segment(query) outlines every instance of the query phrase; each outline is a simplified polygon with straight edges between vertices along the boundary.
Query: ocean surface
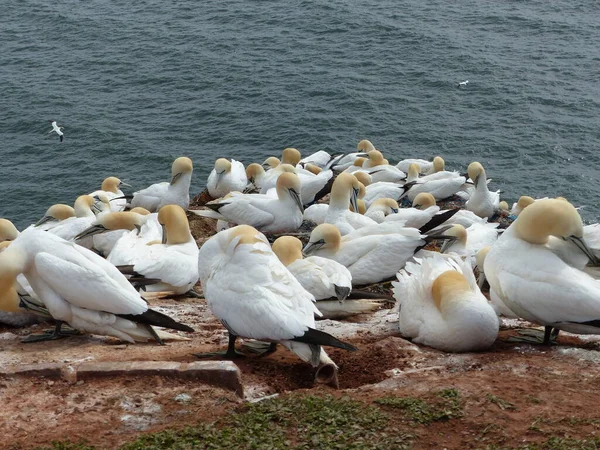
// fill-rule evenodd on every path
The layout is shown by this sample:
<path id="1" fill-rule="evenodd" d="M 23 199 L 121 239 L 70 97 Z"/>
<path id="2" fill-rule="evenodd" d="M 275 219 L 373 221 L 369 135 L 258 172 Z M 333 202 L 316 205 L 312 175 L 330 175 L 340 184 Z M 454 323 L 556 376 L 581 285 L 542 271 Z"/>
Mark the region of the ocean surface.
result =
<path id="1" fill-rule="evenodd" d="M 140 189 L 152 183 L 169 180 L 171 160 L 183 154 L 192 158 L 195 166 L 191 194 L 201 191 L 217 156 L 233 157 L 247 163 L 261 161 L 291 145 L 305 154 L 318 150 L 333 152 L 352 151 L 360 139 L 368 138 L 391 160 L 442 155 L 450 168 L 464 171 L 469 162 L 479 160 L 485 167 L 494 187 L 511 203 L 524 194 L 535 196 L 565 196 L 582 208 L 585 221 L 598 221 L 600 214 L 600 3 L 591 1 L 374 0 L 256 1 L 141 0 L 129 2 L 110 0 L 76 1 L 4 0 L 0 22 L 0 215 L 23 227 L 40 218 L 51 203 L 72 203 L 78 195 L 97 189 L 105 177 L 115 175 Z M 48 120 L 54 119 L 64 126 L 65 140 L 61 145 Z M 470 80 L 465 89 L 456 86 L 462 80 Z"/>

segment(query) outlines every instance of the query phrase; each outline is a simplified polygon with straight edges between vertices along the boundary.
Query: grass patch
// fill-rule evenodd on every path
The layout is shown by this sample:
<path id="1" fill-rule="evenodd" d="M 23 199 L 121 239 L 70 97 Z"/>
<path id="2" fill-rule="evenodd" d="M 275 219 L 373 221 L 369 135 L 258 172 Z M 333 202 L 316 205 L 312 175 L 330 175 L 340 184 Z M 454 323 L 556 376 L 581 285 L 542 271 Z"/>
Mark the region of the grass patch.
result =
<path id="1" fill-rule="evenodd" d="M 428 424 L 438 421 L 443 421 L 463 417 L 463 412 L 459 392 L 455 389 L 445 389 L 436 393 L 434 398 L 428 402 L 422 399 L 409 397 L 385 397 L 375 400 L 375 403 L 386 406 L 403 410 L 410 420 L 423 424 Z"/>
<path id="2" fill-rule="evenodd" d="M 145 450 L 238 449 L 353 449 L 357 450 L 378 449 L 408 449 L 412 435 L 402 432 L 394 423 L 387 429 L 389 418 L 377 407 L 365 405 L 361 402 L 343 398 L 291 395 L 241 407 L 238 411 L 211 424 L 201 424 L 180 430 L 163 432 L 145 435 L 121 447 L 121 450 Z M 48 450 L 91 450 L 91 447 L 77 447 L 67 443 L 62 447 L 47 447 Z"/>

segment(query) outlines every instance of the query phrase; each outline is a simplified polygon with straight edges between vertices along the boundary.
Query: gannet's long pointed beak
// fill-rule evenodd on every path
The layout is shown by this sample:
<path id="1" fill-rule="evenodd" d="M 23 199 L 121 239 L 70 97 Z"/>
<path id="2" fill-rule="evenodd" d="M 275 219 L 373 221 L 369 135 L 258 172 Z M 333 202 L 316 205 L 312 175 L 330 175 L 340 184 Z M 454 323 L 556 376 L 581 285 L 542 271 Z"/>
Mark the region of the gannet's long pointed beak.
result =
<path id="1" fill-rule="evenodd" d="M 476 176 L 475 180 L 473 180 L 473 182 L 476 189 L 478 186 L 478 182 L 479 184 L 481 176 L 480 174 Z"/>
<path id="2" fill-rule="evenodd" d="M 324 241 L 319 241 L 315 242 L 308 242 L 304 248 L 302 250 L 303 256 L 307 256 L 313 253 L 319 249 L 324 245 Z"/>
<path id="3" fill-rule="evenodd" d="M 440 253 L 445 253 L 452 244 L 457 238 L 454 236 L 446 236 L 440 235 L 442 236 L 438 236 L 438 239 L 445 239 L 440 249 Z"/>
<path id="4" fill-rule="evenodd" d="M 37 227 L 53 219 L 53 217 L 51 216 L 45 216 L 33 225 L 35 226 L 33 227 Z"/>
<path id="5" fill-rule="evenodd" d="M 298 207 L 300 209 L 301 213 L 304 213 L 304 207 L 301 200 L 300 195 L 293 189 L 288 189 L 291 196 Z"/>
<path id="6" fill-rule="evenodd" d="M 162 237 L 161 242 L 162 244 L 166 244 L 167 242 L 167 230 L 165 225 L 161 225 L 162 231 Z"/>
<path id="7" fill-rule="evenodd" d="M 108 231 L 103 225 L 95 225 L 88 228 L 80 233 L 76 236 L 75 236 L 74 240 L 76 240 L 91 236 L 102 233 Z"/>
<path id="8" fill-rule="evenodd" d="M 354 211 L 358 213 L 359 209 L 358 208 L 358 198 L 359 190 L 353 188 L 353 189 L 350 200 L 353 210 Z"/>
<path id="9" fill-rule="evenodd" d="M 572 242 L 589 258 L 591 264 L 595 266 L 600 265 L 600 261 L 598 259 L 592 251 L 587 245 L 582 238 L 574 236 L 570 236 L 565 239 Z"/>
<path id="10" fill-rule="evenodd" d="M 217 174 L 217 178 L 215 186 L 215 188 L 218 187 L 219 184 L 223 178 L 225 171 L 223 171 Z"/>
<path id="11" fill-rule="evenodd" d="M 184 174 L 181 172 L 173 176 L 170 182 L 171 185 L 175 184 L 175 182 Z"/>
<path id="12" fill-rule="evenodd" d="M 120 183 L 120 187 L 121 185 L 124 186 L 132 188 L 130 187 L 133 187 L 129 184 L 125 182 L 121 181 Z"/>

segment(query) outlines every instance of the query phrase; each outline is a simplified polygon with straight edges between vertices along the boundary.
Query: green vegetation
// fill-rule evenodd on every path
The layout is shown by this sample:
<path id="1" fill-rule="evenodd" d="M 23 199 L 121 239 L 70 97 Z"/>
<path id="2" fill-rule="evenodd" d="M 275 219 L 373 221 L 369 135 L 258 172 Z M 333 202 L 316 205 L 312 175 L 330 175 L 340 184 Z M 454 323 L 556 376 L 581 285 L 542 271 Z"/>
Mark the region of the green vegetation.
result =
<path id="1" fill-rule="evenodd" d="M 442 421 L 462 417 L 463 415 L 459 392 L 455 389 L 446 389 L 437 392 L 434 398 L 429 402 L 417 398 L 407 397 L 386 397 L 376 400 L 375 403 L 386 406 L 403 410 L 410 420 L 423 424 L 428 424 L 437 421 Z"/>

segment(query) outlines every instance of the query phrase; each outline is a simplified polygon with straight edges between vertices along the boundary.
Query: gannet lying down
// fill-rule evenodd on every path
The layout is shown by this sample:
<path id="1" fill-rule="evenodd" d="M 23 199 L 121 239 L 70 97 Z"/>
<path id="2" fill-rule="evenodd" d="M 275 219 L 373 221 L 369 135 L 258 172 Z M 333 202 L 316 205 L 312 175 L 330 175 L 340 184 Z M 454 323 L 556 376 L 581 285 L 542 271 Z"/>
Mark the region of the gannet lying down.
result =
<path id="1" fill-rule="evenodd" d="M 49 207 L 42 218 L 37 222 L 33 226 L 41 230 L 47 231 L 52 228 L 58 225 L 62 221 L 75 216 L 75 212 L 74 208 L 68 205 L 62 204 L 55 204 Z"/>
<path id="2" fill-rule="evenodd" d="M 439 213 L 440 209 L 436 204 L 435 198 L 429 193 L 419 193 L 412 202 L 412 208 L 400 208 L 396 214 L 389 215 L 385 218 L 385 222 L 405 221 L 405 227 L 419 228 L 429 222 L 435 215 Z"/>
<path id="3" fill-rule="evenodd" d="M 101 200 L 97 204 L 95 199 L 88 195 L 83 195 L 77 198 L 74 205 L 75 217 L 71 217 L 61 221 L 60 223 L 48 230 L 48 232 L 61 238 L 66 240 L 73 241 L 77 235 L 93 224 L 97 218 L 94 211 L 100 211 L 99 215 L 108 213 L 110 210 L 110 204 L 108 199 L 104 194 L 100 194 L 96 197 Z M 94 242 L 90 237 L 89 239 L 78 240 L 78 244 L 88 248 L 92 248 Z"/>
<path id="4" fill-rule="evenodd" d="M 536 200 L 529 196 L 521 196 L 516 203 L 513 203 L 510 213 L 511 215 L 518 216 L 524 208 L 525 208 L 535 202 L 535 201 Z"/>
<path id="5" fill-rule="evenodd" d="M 301 184 L 299 178 L 294 173 L 283 173 L 278 177 L 276 188 L 277 197 L 261 194 L 244 194 L 233 192 L 230 197 L 217 200 L 208 203 L 205 205 L 213 210 L 193 210 L 192 212 L 197 215 L 218 219 L 235 224 L 247 224 L 255 227 L 264 232 L 269 232 L 273 233 L 298 230 L 302 222 L 304 209 L 301 200 Z"/>
<path id="6" fill-rule="evenodd" d="M 395 297 L 399 304 L 399 327 L 403 336 L 412 338 L 414 342 L 449 352 L 467 352 L 487 349 L 495 342 L 499 329 L 499 323 L 497 315 L 479 289 L 472 271 L 470 261 L 464 261 L 456 257 L 446 257 L 434 252 L 429 252 L 426 257 L 407 263 L 405 268 L 398 273 L 398 281 L 392 283 Z"/>
<path id="7" fill-rule="evenodd" d="M 335 297 L 340 301 L 346 300 L 352 289 L 352 276 L 345 266 L 330 259 L 313 256 L 304 259 L 302 255 L 302 242 L 294 236 L 281 236 L 273 242 L 272 250 L 279 259 L 296 278 L 304 288 L 318 300 L 327 299 Z"/>
<path id="8" fill-rule="evenodd" d="M 187 211 L 189 204 L 189 189 L 193 168 L 193 164 L 191 159 L 186 157 L 179 157 L 173 162 L 171 173 L 172 177 L 170 182 L 163 182 L 154 184 L 140 191 L 135 192 L 131 201 L 131 207 L 142 207 L 151 212 L 157 212 L 162 207 L 169 204 L 174 204 L 178 205 Z"/>
<path id="9" fill-rule="evenodd" d="M 480 217 L 485 218 L 490 218 L 495 214 L 499 206 L 499 192 L 490 192 L 487 186 L 487 182 L 486 173 L 482 165 L 478 162 L 472 162 L 468 167 L 469 178 L 474 182 L 474 189 L 470 197 L 467 201 L 465 206 L 468 210 L 473 212 Z"/>
<path id="10" fill-rule="evenodd" d="M 446 241 L 442 246 L 440 251 L 443 253 L 452 253 L 464 257 L 470 257 L 473 264 L 475 263 L 475 256 L 479 250 L 487 246 L 491 246 L 498 240 L 498 230 L 497 232 L 498 223 L 488 223 L 480 224 L 476 223 L 465 229 L 462 225 L 458 224 L 451 225 L 450 228 L 444 231 L 445 236 L 453 236 L 457 239 Z"/>
<path id="11" fill-rule="evenodd" d="M 238 336 L 283 344 L 303 360 L 319 368 L 316 380 L 337 384 L 337 367 L 321 346 L 332 346 L 354 351 L 355 347 L 339 340 L 328 334 L 315 329 L 314 314 L 321 315 L 315 306 L 313 296 L 305 290 L 272 251 L 265 236 L 250 226 L 238 226 L 218 233 L 201 246 L 199 257 L 199 272 L 205 297 L 212 312 L 218 317 L 229 332 L 229 344 L 225 357 L 236 358 L 235 341 Z"/>
<path id="12" fill-rule="evenodd" d="M 75 329 L 89 333 L 113 336 L 128 342 L 145 341 L 152 339 L 176 338 L 180 337 L 154 329 L 153 326 L 160 326 L 183 331 L 194 331 L 189 327 L 179 323 L 165 315 L 149 309 L 147 304 L 118 270 L 111 264 L 93 252 L 49 233 L 30 228 L 21 233 L 0 255 L 0 296 L 12 288 L 17 276 L 22 273 L 51 315 L 58 322 L 58 326 L 53 338 L 58 337 L 61 323 L 65 322 Z"/>
<path id="13" fill-rule="evenodd" d="M 242 163 L 233 159 L 229 160 L 225 158 L 220 158 L 216 160 L 214 168 L 210 173 L 207 182 L 207 189 L 212 198 L 220 198 L 232 191 L 241 191 L 245 189 L 248 183 L 245 169 Z"/>
<path id="14" fill-rule="evenodd" d="M 123 193 L 120 188 L 121 185 L 130 187 L 130 185 L 121 181 L 119 178 L 113 177 L 109 177 L 102 181 L 101 189 L 88 194 L 93 197 L 103 194 L 110 200 L 110 210 L 113 212 L 123 211 L 126 206 L 126 200 Z"/>
<path id="15" fill-rule="evenodd" d="M 191 290 L 198 280 L 198 247 L 195 240 L 190 233 L 189 226 L 185 211 L 177 205 L 168 205 L 161 208 L 158 214 L 158 220 L 164 232 L 160 242 L 138 246 L 124 255 L 109 255 L 108 261 L 112 262 L 119 258 L 119 270 L 123 266 L 131 266 L 123 269 L 125 274 L 133 274 L 139 283 L 144 284 L 144 279 L 153 280 L 152 284 L 146 285 L 145 290 L 151 292 L 168 291 L 178 295 L 184 294 Z"/>
<path id="16" fill-rule="evenodd" d="M 92 225 L 80 233 L 75 237 L 75 241 L 93 236 L 93 248 L 106 257 L 110 254 L 118 241 L 131 230 L 135 230 L 138 235 L 141 231 L 143 226 L 150 217 L 150 213 L 142 207 L 137 207 L 129 211 L 115 212 L 98 215 Z"/>
<path id="17" fill-rule="evenodd" d="M 544 342 L 549 344 L 552 328 L 582 334 L 600 334 L 600 282 L 579 269 L 568 264 L 547 247 L 549 236 L 568 240 L 593 261 L 594 256 L 583 240 L 583 223 L 577 211 L 568 201 L 554 199 L 536 201 L 521 212 L 516 220 L 500 237 L 489 252 L 484 263 L 485 274 L 490 286 L 509 309 L 523 319 L 545 326 L 546 331 Z"/>
<path id="18" fill-rule="evenodd" d="M 250 163 L 246 168 L 246 175 L 248 182 L 247 186 L 243 190 L 244 193 L 255 193 L 260 191 L 266 173 L 263 167 L 259 164 L 255 163 Z"/>
<path id="19" fill-rule="evenodd" d="M 399 212 L 399 208 L 398 203 L 394 200 L 390 198 L 380 198 L 371 204 L 371 205 L 366 211 L 364 215 L 378 223 L 382 223 L 388 216 L 393 215 Z"/>
<path id="20" fill-rule="evenodd" d="M 321 224 L 312 231 L 309 242 L 303 249 L 304 255 L 314 255 L 335 260 L 349 269 L 352 276 L 352 282 L 354 286 L 379 282 L 390 278 L 396 274 L 413 255 L 416 249 L 426 243 L 417 229 L 411 228 L 399 229 L 396 233 L 387 234 L 360 236 L 350 240 L 343 240 L 339 230 L 331 224 Z"/>

